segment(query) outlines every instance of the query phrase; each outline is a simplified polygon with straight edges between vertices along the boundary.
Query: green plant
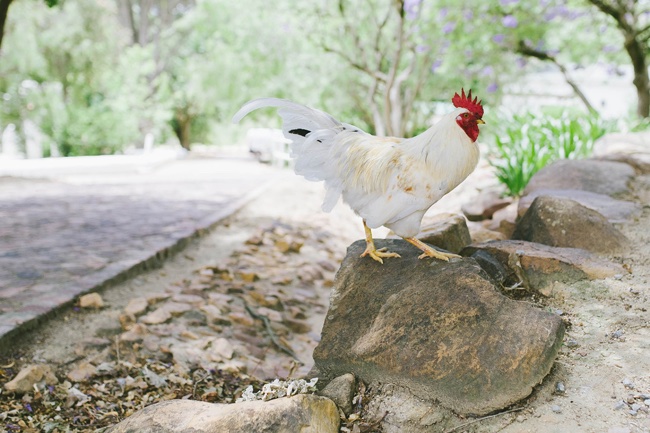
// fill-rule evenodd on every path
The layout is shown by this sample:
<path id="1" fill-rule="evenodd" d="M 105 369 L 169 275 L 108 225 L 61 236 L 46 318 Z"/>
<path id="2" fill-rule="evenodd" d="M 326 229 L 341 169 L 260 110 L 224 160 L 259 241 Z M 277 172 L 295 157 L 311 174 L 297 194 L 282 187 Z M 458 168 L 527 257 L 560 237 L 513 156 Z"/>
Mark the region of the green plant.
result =
<path id="1" fill-rule="evenodd" d="M 535 173 L 548 164 L 558 159 L 567 159 L 588 157 L 591 153 L 595 141 L 614 128 L 614 123 L 603 119 L 596 115 L 588 115 L 566 111 L 557 114 L 543 113 L 508 114 L 502 113 L 487 122 L 496 126 L 488 155 L 489 162 L 495 169 L 497 178 L 506 188 L 506 195 L 519 196 Z"/>

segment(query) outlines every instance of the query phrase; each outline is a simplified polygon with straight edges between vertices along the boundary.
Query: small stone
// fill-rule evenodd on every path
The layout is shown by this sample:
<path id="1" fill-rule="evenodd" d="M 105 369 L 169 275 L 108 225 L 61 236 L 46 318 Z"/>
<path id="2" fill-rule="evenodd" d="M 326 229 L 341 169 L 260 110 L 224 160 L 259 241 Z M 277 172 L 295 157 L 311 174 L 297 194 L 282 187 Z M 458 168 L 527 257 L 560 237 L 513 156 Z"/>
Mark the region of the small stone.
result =
<path id="1" fill-rule="evenodd" d="M 650 406 L 650 399 L 646 399 L 645 398 L 644 403 L 646 406 Z"/>
<path id="2" fill-rule="evenodd" d="M 624 378 L 621 383 L 623 384 L 625 388 L 632 389 L 634 389 L 634 384 L 630 379 L 626 378 Z"/>
<path id="3" fill-rule="evenodd" d="M 632 404 L 631 409 L 634 411 L 638 411 L 643 406 L 639 405 L 641 404 L 636 403 Z"/>
<path id="4" fill-rule="evenodd" d="M 628 407 L 627 403 L 621 400 L 620 400 L 615 404 L 614 409 L 615 410 L 621 410 Z"/>
<path id="5" fill-rule="evenodd" d="M 615 339 L 619 339 L 623 336 L 624 332 L 625 331 L 619 330 L 617 330 L 611 334 L 611 338 Z"/>
<path id="6" fill-rule="evenodd" d="M 516 421 L 520 423 L 522 423 L 527 419 L 524 416 L 520 415 L 519 414 L 516 418 Z"/>
<path id="7" fill-rule="evenodd" d="M 579 346 L 578 342 L 574 339 L 569 339 L 565 342 L 565 346 L 569 348 L 574 348 Z"/>
<path id="8" fill-rule="evenodd" d="M 142 297 L 132 298 L 124 309 L 125 313 L 130 314 L 136 316 L 143 314 L 146 310 L 148 306 L 147 298 Z"/>
<path id="9" fill-rule="evenodd" d="M 18 373 L 14 379 L 4 384 L 4 388 L 9 392 L 14 392 L 18 394 L 24 394 L 34 391 L 34 386 L 43 383 L 47 385 L 54 385 L 58 383 L 58 380 L 54 374 L 53 369 L 48 365 L 40 364 L 38 365 L 30 365 L 25 367 Z"/>
<path id="10" fill-rule="evenodd" d="M 74 369 L 67 374 L 67 378 L 72 382 L 81 382 L 85 381 L 93 376 L 97 374 L 97 370 L 95 366 L 87 362 L 83 362 Z"/>
<path id="11" fill-rule="evenodd" d="M 565 386 L 563 382 L 560 381 L 555 384 L 555 393 L 558 394 L 565 394 L 566 391 Z"/>
<path id="12" fill-rule="evenodd" d="M 621 280 L 623 278 L 623 274 L 616 274 L 612 277 L 616 280 Z"/>
<path id="13" fill-rule="evenodd" d="M 343 411 L 346 416 L 349 416 L 353 408 L 352 400 L 356 391 L 356 387 L 357 383 L 354 375 L 348 373 L 332 380 L 318 395 L 324 396 L 330 398 Z"/>
<path id="14" fill-rule="evenodd" d="M 551 405 L 551 410 L 555 413 L 561 413 L 562 411 L 561 407 L 557 405 L 553 405 L 552 407 Z"/>
<path id="15" fill-rule="evenodd" d="M 253 401 L 229 404 L 219 404 L 190 400 L 174 400 L 159 402 L 137 412 L 109 429 L 109 433 L 146 432 L 158 431 L 162 432 L 185 431 L 208 432 L 259 432 L 264 431 L 314 433 L 339 433 L 339 413 L 334 403 L 329 399 L 309 394 L 299 394 L 294 396 L 265 401 Z"/>
<path id="16" fill-rule="evenodd" d="M 91 293 L 81 296 L 79 299 L 79 306 L 82 308 L 101 308 L 104 306 L 104 302 L 101 296 L 97 293 Z"/>
<path id="17" fill-rule="evenodd" d="M 637 415 L 637 411 L 635 410 L 629 410 L 629 412 L 628 413 L 633 416 L 636 416 Z"/>

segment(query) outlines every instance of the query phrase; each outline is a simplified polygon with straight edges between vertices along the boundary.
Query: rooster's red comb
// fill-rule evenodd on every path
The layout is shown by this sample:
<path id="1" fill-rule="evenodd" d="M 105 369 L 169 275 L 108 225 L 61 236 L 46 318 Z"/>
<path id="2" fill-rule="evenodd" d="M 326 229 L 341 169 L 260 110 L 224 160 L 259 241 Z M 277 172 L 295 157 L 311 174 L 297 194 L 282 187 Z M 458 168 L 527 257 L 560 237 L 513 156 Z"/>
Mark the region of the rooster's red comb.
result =
<path id="1" fill-rule="evenodd" d="M 466 96 L 463 88 L 460 95 L 456 92 L 452 100 L 453 105 L 458 108 L 465 108 L 475 115 L 479 118 L 482 118 L 484 111 L 482 105 L 481 106 L 482 101 L 478 101 L 478 99 L 476 96 L 472 101 L 471 89 Z"/>

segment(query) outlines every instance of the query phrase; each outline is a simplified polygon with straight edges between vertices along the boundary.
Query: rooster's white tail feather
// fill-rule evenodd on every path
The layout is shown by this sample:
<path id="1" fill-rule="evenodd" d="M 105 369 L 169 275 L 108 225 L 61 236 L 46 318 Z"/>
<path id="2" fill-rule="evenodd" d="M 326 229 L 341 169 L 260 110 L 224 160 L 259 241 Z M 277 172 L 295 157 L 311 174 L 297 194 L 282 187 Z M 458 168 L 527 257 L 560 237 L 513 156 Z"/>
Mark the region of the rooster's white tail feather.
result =
<path id="1" fill-rule="evenodd" d="M 247 114 L 257 109 L 267 107 L 279 107 L 278 113 L 283 121 L 282 130 L 285 137 L 292 140 L 291 149 L 291 155 L 295 161 L 295 172 L 312 181 L 325 181 L 327 192 L 323 206 L 323 210 L 330 211 L 338 201 L 342 190 L 342 185 L 337 176 L 336 159 L 333 154 L 340 151 L 337 146 L 333 146 L 333 138 L 345 129 L 357 129 L 351 125 L 343 124 L 324 112 L 287 100 L 276 98 L 260 98 L 247 103 L 233 116 L 233 123 L 237 123 Z"/>

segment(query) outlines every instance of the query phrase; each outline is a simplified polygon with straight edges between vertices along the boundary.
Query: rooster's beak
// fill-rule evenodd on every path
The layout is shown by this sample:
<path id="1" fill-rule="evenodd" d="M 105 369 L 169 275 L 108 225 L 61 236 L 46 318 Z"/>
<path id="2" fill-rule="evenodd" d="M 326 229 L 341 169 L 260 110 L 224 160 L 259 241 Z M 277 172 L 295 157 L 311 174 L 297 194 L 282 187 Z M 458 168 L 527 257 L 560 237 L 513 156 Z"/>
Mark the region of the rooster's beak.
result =
<path id="1" fill-rule="evenodd" d="M 477 119 L 477 124 L 486 124 L 484 123 L 486 122 L 481 119 Z"/>

